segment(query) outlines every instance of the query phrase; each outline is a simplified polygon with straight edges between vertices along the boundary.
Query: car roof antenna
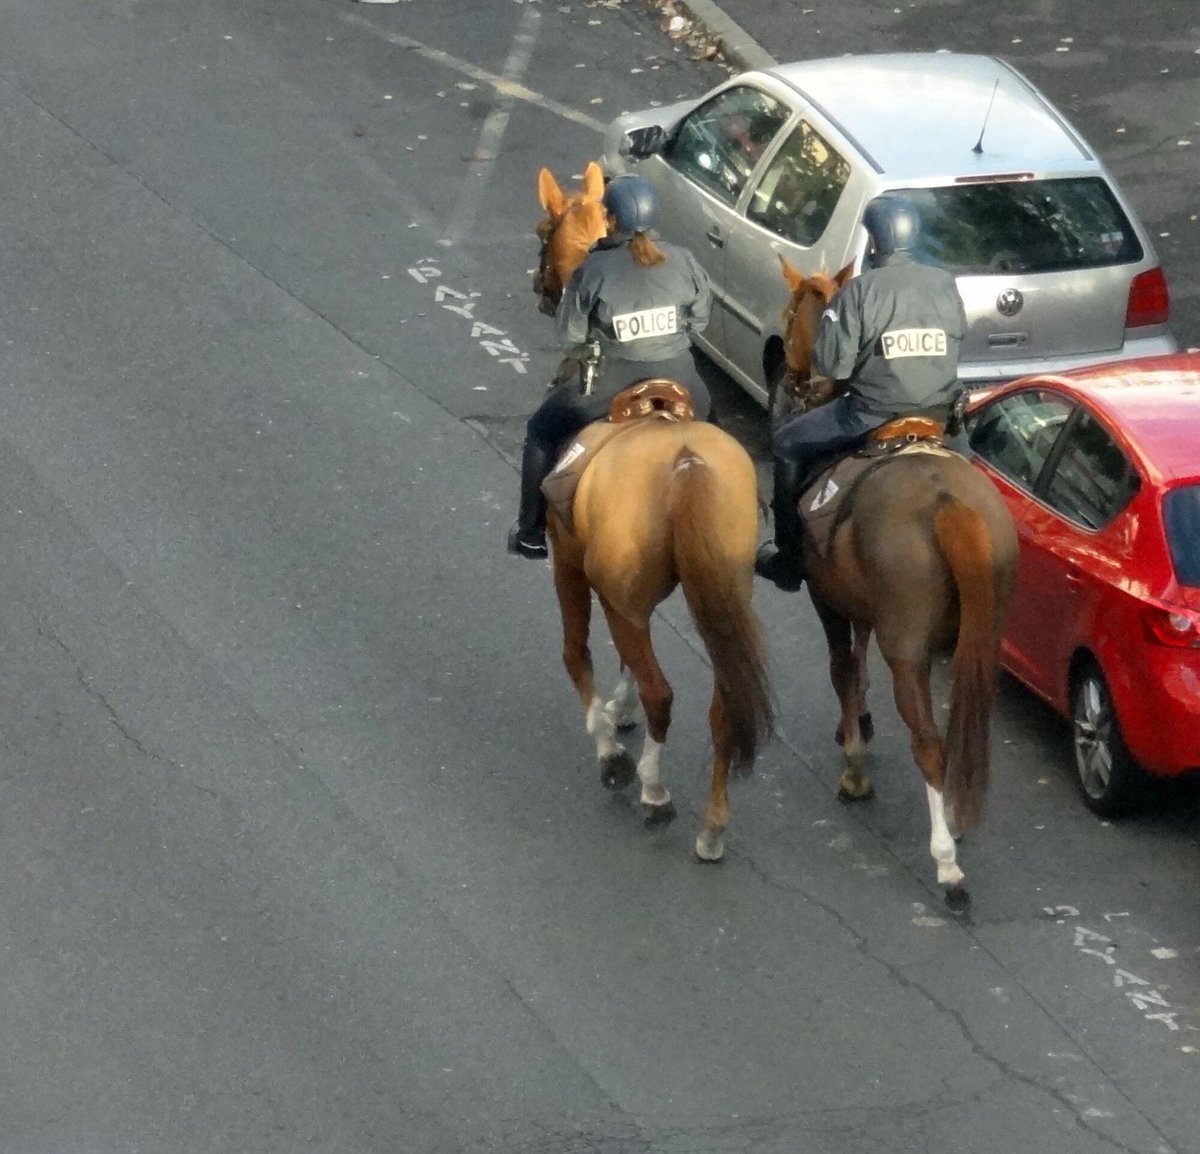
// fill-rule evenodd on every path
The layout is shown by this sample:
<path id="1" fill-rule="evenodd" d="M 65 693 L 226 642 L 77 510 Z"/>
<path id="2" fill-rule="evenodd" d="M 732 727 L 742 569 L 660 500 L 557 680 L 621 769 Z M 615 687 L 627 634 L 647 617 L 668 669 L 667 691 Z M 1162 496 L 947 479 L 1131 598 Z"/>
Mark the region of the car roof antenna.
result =
<path id="1" fill-rule="evenodd" d="M 975 154 L 980 155 L 983 151 L 983 139 L 991 112 L 999 82 L 999 76 L 995 81 L 979 137 L 972 150 Z"/>

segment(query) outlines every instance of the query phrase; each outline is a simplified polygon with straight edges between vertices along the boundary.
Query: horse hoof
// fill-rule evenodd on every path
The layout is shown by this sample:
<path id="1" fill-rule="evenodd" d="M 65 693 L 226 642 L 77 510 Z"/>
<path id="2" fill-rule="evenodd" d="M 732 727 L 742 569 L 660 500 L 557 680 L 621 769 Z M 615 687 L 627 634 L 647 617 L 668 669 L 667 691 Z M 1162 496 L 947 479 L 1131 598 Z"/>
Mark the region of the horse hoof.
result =
<path id="1" fill-rule="evenodd" d="M 724 859 L 724 849 L 723 838 L 719 835 L 715 837 L 703 832 L 697 837 L 694 848 L 695 859 L 700 863 L 708 865 L 720 864 Z"/>
<path id="2" fill-rule="evenodd" d="M 632 781 L 636 774 L 636 766 L 632 759 L 626 751 L 611 754 L 602 759 L 600 769 L 600 777 L 602 785 L 607 789 L 615 791 L 627 787 Z"/>
<path id="3" fill-rule="evenodd" d="M 837 798 L 842 804 L 850 805 L 871 800 L 875 797 L 874 786 L 869 786 L 866 791 L 860 794 L 854 794 L 847 790 L 843 787 L 839 787 Z"/>
<path id="4" fill-rule="evenodd" d="M 647 828 L 654 828 L 666 825 L 673 821 L 676 815 L 675 807 L 673 802 L 669 801 L 661 805 L 643 804 L 644 818 L 644 823 Z"/>
<path id="5" fill-rule="evenodd" d="M 947 886 L 945 893 L 945 902 L 950 911 L 954 913 L 961 913 L 966 911 L 970 905 L 970 895 L 964 886 L 960 885 Z"/>

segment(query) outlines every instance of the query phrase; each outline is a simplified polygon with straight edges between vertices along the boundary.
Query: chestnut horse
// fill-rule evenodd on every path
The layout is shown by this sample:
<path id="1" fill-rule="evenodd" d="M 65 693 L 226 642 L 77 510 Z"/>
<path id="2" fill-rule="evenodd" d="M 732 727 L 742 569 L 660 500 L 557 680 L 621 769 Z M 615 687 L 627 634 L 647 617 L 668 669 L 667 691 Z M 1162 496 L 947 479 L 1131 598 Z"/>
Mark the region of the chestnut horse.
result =
<path id="1" fill-rule="evenodd" d="M 638 776 L 646 824 L 667 824 L 676 813 L 659 762 L 671 719 L 673 692 L 660 666 L 651 641 L 650 620 L 656 608 L 680 585 L 715 678 L 709 713 L 713 758 L 708 798 L 694 852 L 703 861 L 719 861 L 724 853 L 723 834 L 729 823 L 728 780 L 730 773 L 749 768 L 772 725 L 772 708 L 759 623 L 751 605 L 757 521 L 757 479 L 752 459 L 737 441 L 711 424 L 648 416 L 608 439 L 612 426 L 602 420 L 577 434 L 576 443 L 596 450 L 580 476 L 567 520 L 551 507 L 547 521 L 555 583 L 563 623 L 563 661 L 585 711 L 587 731 L 594 737 L 603 785 L 618 790 Z M 542 249 L 534 285 L 542 312 L 553 314 L 567 281 L 606 228 L 601 169 L 593 162 L 585 170 L 583 191 L 567 198 L 546 168 L 539 173 L 539 198 L 548 216 L 537 227 Z M 593 591 L 601 604 L 621 663 L 621 674 L 613 699 L 604 704 L 597 692 L 589 646 Z M 633 724 L 639 698 L 646 722 L 645 741 L 636 766 L 616 735 Z M 562 380 L 574 362 L 567 360 L 556 378 Z"/>
<path id="2" fill-rule="evenodd" d="M 563 662 L 585 709 L 587 731 L 594 737 L 603 784 L 614 789 L 626 786 L 637 772 L 646 824 L 668 823 L 676 814 L 658 764 L 671 719 L 673 693 L 651 644 L 650 621 L 655 608 L 679 585 L 710 661 L 714 683 L 708 717 L 714 749 L 710 788 L 695 852 L 704 861 L 719 861 L 724 851 L 723 834 L 729 822 L 727 783 L 730 771 L 748 770 L 772 725 L 772 708 L 759 623 L 751 604 L 757 525 L 757 478 L 751 457 L 733 437 L 707 422 L 669 420 L 650 415 L 608 439 L 585 466 L 573 498 L 570 525 L 552 508 L 548 520 L 554 576 L 563 625 Z M 623 668 L 617 692 L 606 707 L 597 693 L 588 641 L 593 591 L 601 604 Z M 632 722 L 632 676 L 646 719 L 645 741 L 636 768 L 616 732 Z M 603 436 L 605 422 L 597 422 L 577 435 L 583 446 Z"/>
<path id="3" fill-rule="evenodd" d="M 907 450 L 884 459 L 855 485 L 824 549 L 806 536 L 804 551 L 810 594 L 828 640 L 831 677 L 841 708 L 840 729 L 845 761 L 838 794 L 848 801 L 871 797 L 872 787 L 864 769 L 867 735 L 863 733 L 866 643 L 872 630 L 892 677 L 896 706 L 911 735 L 912 753 L 925 781 L 931 822 L 931 853 L 949 906 L 961 910 L 969 900 L 954 841 L 981 819 L 989 772 L 990 714 L 994 697 L 999 643 L 1016 574 L 1018 545 L 1010 514 L 993 485 L 963 457 L 938 446 L 927 451 Z M 811 353 L 820 316 L 850 272 L 806 277 L 783 261 L 784 272 L 793 296 L 785 314 L 790 391 L 827 398 L 834 392 L 829 381 L 811 379 Z M 952 650 L 952 680 L 946 736 L 941 735 L 931 700 L 930 672 L 933 655 Z"/>
<path id="4" fill-rule="evenodd" d="M 586 256 L 592 245 L 606 234 L 606 212 L 601 201 L 604 189 L 603 171 L 596 162 L 589 162 L 584 171 L 582 190 L 568 195 L 560 187 L 550 170 L 542 167 L 538 175 L 538 197 L 546 215 L 535 228 L 541 244 L 538 268 L 533 279 L 534 292 L 539 296 L 539 308 L 543 313 L 554 314 L 567 281 Z"/>

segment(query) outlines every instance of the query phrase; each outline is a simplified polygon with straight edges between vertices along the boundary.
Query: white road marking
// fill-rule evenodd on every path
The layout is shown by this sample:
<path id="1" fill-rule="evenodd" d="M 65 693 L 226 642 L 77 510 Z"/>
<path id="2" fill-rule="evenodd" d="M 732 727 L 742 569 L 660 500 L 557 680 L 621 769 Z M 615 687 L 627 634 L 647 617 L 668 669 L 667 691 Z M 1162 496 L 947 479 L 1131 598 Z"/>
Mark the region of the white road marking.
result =
<path id="1" fill-rule="evenodd" d="M 469 233 L 477 218 L 509 120 L 514 99 L 510 93 L 497 88 L 497 103 L 486 119 L 471 158 L 472 169 L 463 184 L 458 203 L 440 243 L 451 245 Z M 528 67 L 537 39 L 540 14 L 535 8 L 524 9 L 503 74 L 504 85 L 517 83 Z"/>
<path id="2" fill-rule="evenodd" d="M 605 131 L 605 123 L 502 76 L 471 64 L 439 49 L 432 48 L 414 39 L 379 29 L 367 19 L 355 13 L 342 13 L 339 19 L 354 25 L 387 42 L 416 54 L 430 61 L 492 86 L 498 92 L 515 100 L 531 104 L 555 115 L 601 134 Z"/>

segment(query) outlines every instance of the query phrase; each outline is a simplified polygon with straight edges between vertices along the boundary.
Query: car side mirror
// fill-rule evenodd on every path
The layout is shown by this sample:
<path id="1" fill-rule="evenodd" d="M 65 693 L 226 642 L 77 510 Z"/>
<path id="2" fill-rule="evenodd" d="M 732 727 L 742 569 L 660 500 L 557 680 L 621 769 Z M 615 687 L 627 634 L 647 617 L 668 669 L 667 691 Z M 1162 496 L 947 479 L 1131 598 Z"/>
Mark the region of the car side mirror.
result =
<path id="1" fill-rule="evenodd" d="M 629 130 L 625 133 L 620 148 L 620 152 L 622 156 L 640 160 L 660 152 L 667 139 L 667 134 L 661 126 L 652 125 Z"/>

